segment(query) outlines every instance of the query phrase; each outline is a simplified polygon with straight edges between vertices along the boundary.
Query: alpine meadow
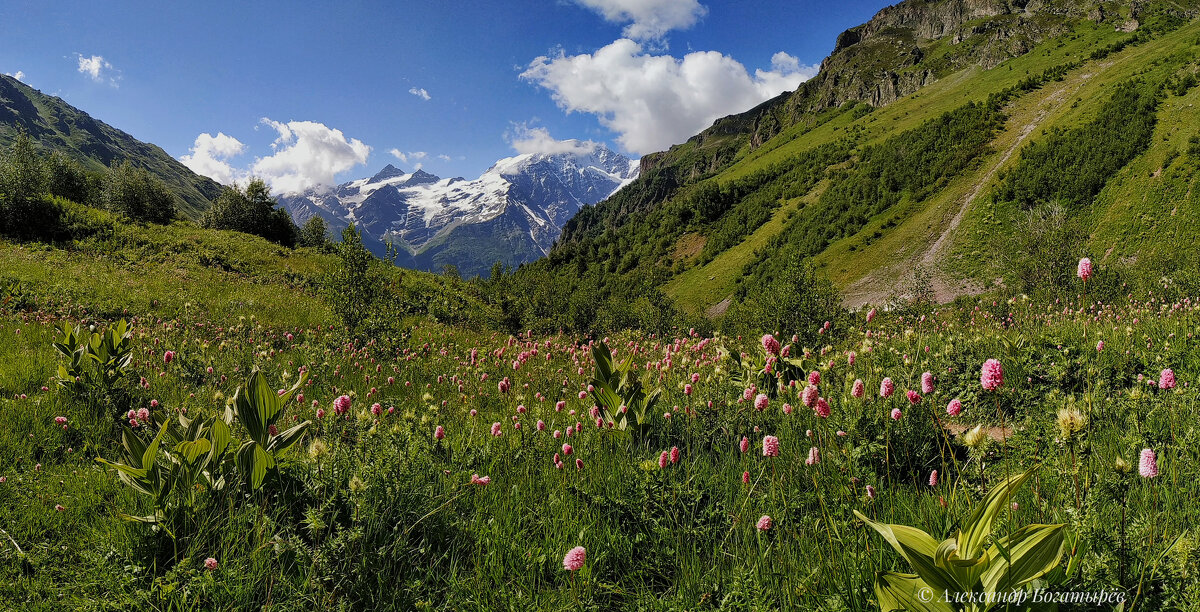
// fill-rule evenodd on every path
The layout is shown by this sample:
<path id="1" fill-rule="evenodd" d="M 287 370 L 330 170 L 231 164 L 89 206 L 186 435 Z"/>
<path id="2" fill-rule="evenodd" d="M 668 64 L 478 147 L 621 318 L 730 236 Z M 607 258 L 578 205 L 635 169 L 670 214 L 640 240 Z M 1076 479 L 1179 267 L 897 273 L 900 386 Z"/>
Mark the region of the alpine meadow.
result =
<path id="1" fill-rule="evenodd" d="M 105 17 L 20 0 L 0 14 L 0 70 L 0 93 L 0 610 L 915 610 L 1200 610 L 1200 61 L 1200 0 L 937 0 L 731 3 L 649 0 L 329 6 L 272 4 L 282 15 L 270 39 L 238 36 L 264 6 L 158 7 L 121 2 Z M 725 51 L 770 62 L 753 72 Z M 173 92 L 206 91 L 181 105 Z"/>

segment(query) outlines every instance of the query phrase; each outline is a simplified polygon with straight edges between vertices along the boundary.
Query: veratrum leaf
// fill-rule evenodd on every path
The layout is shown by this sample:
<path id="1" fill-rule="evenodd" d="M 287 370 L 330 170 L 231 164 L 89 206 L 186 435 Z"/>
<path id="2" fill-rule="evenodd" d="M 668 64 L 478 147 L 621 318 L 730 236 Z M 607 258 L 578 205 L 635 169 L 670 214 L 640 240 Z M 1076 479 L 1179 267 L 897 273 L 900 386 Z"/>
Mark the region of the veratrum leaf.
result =
<path id="1" fill-rule="evenodd" d="M 1059 564 L 1064 548 L 1064 524 L 1046 525 L 1032 524 L 1020 528 L 991 547 L 994 560 L 991 566 L 981 579 L 985 591 L 996 592 L 1007 592 L 1020 587 L 1044 575 L 1052 570 Z M 1006 561 L 998 547 L 1006 549 L 1008 556 Z"/>
<path id="2" fill-rule="evenodd" d="M 272 438 L 268 447 L 268 450 L 275 453 L 285 450 L 299 440 L 301 435 L 305 429 L 311 425 L 311 421 L 306 421 L 294 426 Z"/>
<path id="3" fill-rule="evenodd" d="M 1034 473 L 1036 466 L 1031 468 L 1022 474 L 1013 476 L 996 486 L 988 493 L 966 522 L 958 537 L 959 555 L 965 558 L 974 558 L 979 555 L 992 531 L 996 519 L 1003 506 L 1007 505 L 1008 501 L 1015 490 Z"/>
<path id="4" fill-rule="evenodd" d="M 904 525 L 876 523 L 855 510 L 853 514 L 881 534 L 885 539 L 912 567 L 926 584 L 940 592 L 945 591 L 957 592 L 963 589 L 949 572 L 939 567 L 934 559 L 939 545 L 930 535 L 918 529 Z"/>
<path id="5" fill-rule="evenodd" d="M 877 574 L 874 591 L 882 612 L 897 610 L 913 612 L 954 612 L 954 608 L 941 601 L 944 592 L 930 587 L 918 575 L 887 572 Z"/>

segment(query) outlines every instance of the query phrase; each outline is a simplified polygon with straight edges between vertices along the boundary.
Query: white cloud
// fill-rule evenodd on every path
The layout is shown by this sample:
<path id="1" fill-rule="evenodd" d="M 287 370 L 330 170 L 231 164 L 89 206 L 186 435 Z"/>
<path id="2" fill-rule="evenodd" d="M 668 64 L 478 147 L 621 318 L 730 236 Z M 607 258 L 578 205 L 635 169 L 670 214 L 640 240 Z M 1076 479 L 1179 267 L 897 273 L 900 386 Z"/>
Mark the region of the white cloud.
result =
<path id="1" fill-rule="evenodd" d="M 438 160 L 447 161 L 451 161 L 451 157 L 445 154 L 441 154 L 437 155 Z"/>
<path id="2" fill-rule="evenodd" d="M 318 122 L 302 121 L 279 122 L 264 117 L 260 122 L 276 130 L 279 136 L 271 145 L 275 153 L 266 157 L 258 158 L 251 168 L 253 173 L 267 181 L 275 192 L 296 193 L 315 187 L 333 185 L 335 175 L 367 162 L 371 147 L 356 139 L 348 138 L 339 130 L 330 128 Z"/>
<path id="3" fill-rule="evenodd" d="M 628 151 L 639 154 L 663 150 L 686 139 L 711 125 L 718 118 L 746 110 L 785 91 L 791 90 L 817 73 L 819 66 L 802 66 L 797 59 L 785 53 L 777 53 L 772 59 L 772 71 L 756 70 L 752 77 L 743 65 L 732 58 L 715 51 L 689 53 L 681 59 L 668 55 L 654 55 L 644 52 L 642 45 L 630 39 L 619 39 L 591 54 L 567 56 L 560 51 L 557 57 L 536 57 L 520 76 L 549 90 L 559 107 L 568 112 L 582 112 L 597 115 L 603 125 L 619 134 L 618 141 Z"/>
<path id="4" fill-rule="evenodd" d="M 78 61 L 78 72 L 87 75 L 94 81 L 100 83 L 106 80 L 116 88 L 119 76 L 111 76 L 114 71 L 112 64 L 105 60 L 102 56 L 96 55 L 86 57 L 81 54 L 76 54 Z"/>
<path id="5" fill-rule="evenodd" d="M 661 39 L 668 31 L 676 29 L 686 29 L 692 26 L 707 13 L 707 9 L 696 0 L 574 0 L 579 4 L 600 14 L 607 21 L 618 24 L 628 23 L 623 31 L 624 37 L 644 41 Z"/>
<path id="6" fill-rule="evenodd" d="M 513 125 L 511 129 L 505 134 L 505 138 L 517 153 L 538 153 L 550 155 L 565 153 L 584 155 L 594 152 L 598 145 L 595 141 L 563 140 L 554 139 L 545 127 L 530 127 L 524 123 Z"/>
<path id="7" fill-rule="evenodd" d="M 245 152 L 245 145 L 237 139 L 219 132 L 215 137 L 208 133 L 202 133 L 195 140 L 194 145 L 190 148 L 191 154 L 180 157 L 180 161 L 195 173 L 209 177 L 220 183 L 228 185 L 233 183 L 243 177 L 245 173 L 236 169 L 229 163 L 229 159 Z"/>
<path id="8" fill-rule="evenodd" d="M 14 73 L 3 73 L 19 81 L 24 82 L 26 74 L 19 70 Z"/>
<path id="9" fill-rule="evenodd" d="M 405 153 L 396 148 L 392 148 L 388 152 L 404 163 L 416 162 L 427 157 L 428 153 L 421 151 Z"/>
<path id="10" fill-rule="evenodd" d="M 427 91 L 423 88 L 418 88 L 414 87 L 409 89 L 409 93 L 422 99 L 426 101 L 430 100 L 432 98 Z"/>

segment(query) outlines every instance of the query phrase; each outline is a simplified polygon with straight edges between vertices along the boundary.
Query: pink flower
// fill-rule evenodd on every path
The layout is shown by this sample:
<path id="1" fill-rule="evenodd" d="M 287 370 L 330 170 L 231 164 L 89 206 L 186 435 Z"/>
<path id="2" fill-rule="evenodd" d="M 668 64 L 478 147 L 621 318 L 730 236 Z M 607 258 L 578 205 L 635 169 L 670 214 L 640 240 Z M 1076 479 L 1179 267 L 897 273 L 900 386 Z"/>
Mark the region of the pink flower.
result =
<path id="1" fill-rule="evenodd" d="M 962 402 L 957 398 L 950 400 L 947 406 L 946 411 L 949 416 L 957 416 L 962 410 Z"/>
<path id="2" fill-rule="evenodd" d="M 768 406 L 769 400 L 766 394 L 758 394 L 754 401 L 754 405 L 757 411 L 761 411 L 765 410 Z"/>
<path id="3" fill-rule="evenodd" d="M 1149 448 L 1145 448 L 1140 452 L 1139 465 L 1139 474 L 1145 478 L 1155 478 L 1158 474 L 1158 470 L 1155 451 Z"/>
<path id="4" fill-rule="evenodd" d="M 886 398 L 890 397 L 894 392 L 895 387 L 893 381 L 889 378 L 884 378 L 881 383 L 880 390 L 880 397 Z"/>
<path id="5" fill-rule="evenodd" d="M 806 407 L 813 408 L 819 396 L 819 389 L 815 386 L 811 385 L 806 387 L 801 393 L 801 398 L 802 402 Z"/>
<path id="6" fill-rule="evenodd" d="M 935 389 L 934 386 L 933 377 L 932 373 L 927 371 L 922 374 L 921 379 L 921 392 L 927 395 L 933 393 Z"/>
<path id="7" fill-rule="evenodd" d="M 1160 389 L 1169 390 L 1175 388 L 1176 384 L 1176 379 L 1173 370 L 1168 368 L 1161 371 L 1158 386 Z"/>
<path id="8" fill-rule="evenodd" d="M 818 398 L 814 407 L 814 411 L 817 416 L 821 418 L 829 418 L 831 411 L 828 402 L 823 398 Z"/>
<path id="9" fill-rule="evenodd" d="M 690 396 L 693 392 L 693 388 L 692 384 L 685 384 L 684 387 L 684 394 Z"/>
<path id="10" fill-rule="evenodd" d="M 278 429 L 276 425 L 272 424 L 268 426 L 268 431 L 269 435 L 273 437 L 278 435 Z"/>
<path id="11" fill-rule="evenodd" d="M 779 441 L 776 436 L 768 435 L 763 437 L 763 456 L 774 457 L 779 455 Z"/>
<path id="12" fill-rule="evenodd" d="M 749 449 L 750 445 L 749 441 L 747 437 L 743 436 L 739 444 L 739 448 L 742 453 L 746 453 Z"/>
<path id="13" fill-rule="evenodd" d="M 680 458 L 680 450 L 677 446 L 673 446 L 670 452 L 670 460 L 672 464 L 677 464 Z"/>
<path id="14" fill-rule="evenodd" d="M 664 450 L 665 451 L 661 451 L 658 461 L 659 468 L 664 470 L 669 463 L 669 452 Z"/>
<path id="15" fill-rule="evenodd" d="M 547 426 L 545 422 L 544 421 L 539 419 L 536 424 L 536 427 L 537 431 L 543 431 L 545 430 Z"/>
<path id="16" fill-rule="evenodd" d="M 816 447 L 811 447 L 809 451 L 808 456 L 805 462 L 807 466 L 808 465 L 814 465 L 820 462 L 820 458 L 819 449 Z"/>
<path id="17" fill-rule="evenodd" d="M 472 474 L 471 479 L 471 484 L 482 486 L 488 485 L 490 482 L 490 476 L 485 476 L 481 477 L 477 474 Z"/>
<path id="18" fill-rule="evenodd" d="M 866 319 L 867 323 L 868 323 L 872 322 L 875 317 L 876 317 L 877 313 L 876 309 L 872 308 L 868 313 Z"/>
<path id="19" fill-rule="evenodd" d="M 742 480 L 744 484 L 748 484 L 750 481 L 750 475 L 749 471 L 744 471 L 742 476 Z"/>
<path id="20" fill-rule="evenodd" d="M 382 412 L 382 406 L 378 403 L 374 403 L 371 408 L 371 413 L 376 416 L 379 416 Z"/>
<path id="21" fill-rule="evenodd" d="M 562 446 L 562 453 L 569 456 L 569 455 L 573 454 L 573 447 L 569 444 L 564 443 Z"/>
<path id="22" fill-rule="evenodd" d="M 777 355 L 780 351 L 780 343 L 771 334 L 767 334 L 762 337 L 761 342 L 764 349 L 768 354 Z"/>
<path id="23" fill-rule="evenodd" d="M 902 416 L 902 411 L 898 408 L 893 408 L 890 415 L 893 420 L 900 420 Z"/>
<path id="24" fill-rule="evenodd" d="M 170 364 L 174 359 L 177 353 L 169 350 L 164 352 L 164 364 Z"/>
<path id="25" fill-rule="evenodd" d="M 847 353 L 847 362 L 849 366 L 854 366 L 856 362 L 856 352 L 852 351 Z"/>
<path id="26" fill-rule="evenodd" d="M 986 360 L 981 369 L 981 384 L 983 388 L 988 391 L 994 391 L 1000 388 L 1003 384 L 1003 369 L 999 361 L 993 358 Z"/>
<path id="27" fill-rule="evenodd" d="M 851 392 L 851 395 L 856 398 L 862 398 L 865 393 L 865 383 L 860 379 L 856 379 L 853 384 Z"/>
<path id="28" fill-rule="evenodd" d="M 434 436 L 436 440 L 440 440 L 444 439 L 445 435 L 445 431 L 443 426 L 439 425 L 435 428 Z"/>
<path id="29" fill-rule="evenodd" d="M 204 560 L 204 565 L 207 570 L 214 571 L 218 568 L 218 563 L 216 559 L 212 557 L 209 557 Z"/>
<path id="30" fill-rule="evenodd" d="M 59 512 L 63 512 L 65 509 L 65 507 L 61 505 L 56 504 L 55 506 L 55 510 Z"/>
<path id="31" fill-rule="evenodd" d="M 322 419 L 325 415 L 325 410 L 321 408 L 318 408 L 316 412 L 316 416 L 318 419 Z"/>
<path id="32" fill-rule="evenodd" d="M 919 404 L 921 400 L 921 396 L 914 390 L 909 390 L 906 392 L 906 396 L 909 402 L 914 405 Z"/>
<path id="33" fill-rule="evenodd" d="M 876 489 L 871 485 L 866 485 L 866 492 L 869 499 L 875 499 L 876 495 Z"/>
<path id="34" fill-rule="evenodd" d="M 494 422 L 491 427 L 491 436 L 498 437 L 502 435 L 502 425 L 498 422 Z"/>
<path id="35" fill-rule="evenodd" d="M 561 400 L 555 403 L 555 411 L 557 412 L 561 412 L 566 406 L 566 402 Z"/>
<path id="36" fill-rule="evenodd" d="M 814 370 L 808 376 L 807 380 L 809 385 L 816 386 L 820 384 L 821 376 L 818 371 Z"/>
<path id="37" fill-rule="evenodd" d="M 563 560 L 563 568 L 569 571 L 577 571 L 582 568 L 586 560 L 586 549 L 582 546 L 577 546 L 566 553 Z"/>
<path id="38" fill-rule="evenodd" d="M 1093 268 L 1091 260 L 1086 257 L 1079 260 L 1077 270 L 1077 274 L 1079 278 L 1086 282 L 1093 274 Z"/>
<path id="39" fill-rule="evenodd" d="M 1096 347 L 1096 351 L 1099 352 L 1103 351 L 1105 344 L 1102 340 L 1098 341 Z"/>
<path id="40" fill-rule="evenodd" d="M 784 403 L 782 410 L 784 414 L 791 414 L 793 410 L 793 407 L 788 403 Z"/>
<path id="41" fill-rule="evenodd" d="M 584 467 L 584 463 L 581 458 L 577 458 L 575 462 L 576 467 L 578 471 L 582 471 L 583 467 Z"/>
<path id="42" fill-rule="evenodd" d="M 769 515 L 764 515 L 756 522 L 756 528 L 760 531 L 765 531 L 771 529 L 773 525 L 773 521 Z"/>
<path id="43" fill-rule="evenodd" d="M 938 480 L 938 470 L 933 470 L 930 475 L 929 480 L 929 486 L 933 487 L 937 486 Z"/>
<path id="44" fill-rule="evenodd" d="M 336 415 L 344 415 L 349 409 L 352 401 L 348 395 L 342 395 L 335 399 L 333 405 Z"/>

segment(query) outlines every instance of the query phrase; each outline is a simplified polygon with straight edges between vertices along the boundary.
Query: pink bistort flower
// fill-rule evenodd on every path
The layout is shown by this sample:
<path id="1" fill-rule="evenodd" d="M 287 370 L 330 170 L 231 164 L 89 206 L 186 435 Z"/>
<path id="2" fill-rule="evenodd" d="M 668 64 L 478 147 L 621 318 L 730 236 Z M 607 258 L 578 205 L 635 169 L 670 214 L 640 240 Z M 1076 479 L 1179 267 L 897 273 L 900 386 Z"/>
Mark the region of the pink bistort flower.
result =
<path id="1" fill-rule="evenodd" d="M 983 365 L 981 371 L 981 386 L 988 391 L 994 391 L 1000 388 L 1003 384 L 1003 369 L 999 361 L 994 359 L 987 359 Z"/>
<path id="2" fill-rule="evenodd" d="M 763 439 L 763 456 L 774 457 L 779 456 L 779 441 L 776 436 L 766 435 Z"/>
<path id="3" fill-rule="evenodd" d="M 571 571 L 577 571 L 582 568 L 586 560 L 586 549 L 582 546 L 577 546 L 568 551 L 564 557 L 563 562 L 564 569 Z"/>
<path id="4" fill-rule="evenodd" d="M 773 521 L 769 515 L 764 515 L 756 522 L 756 528 L 760 531 L 765 531 L 771 529 L 773 525 Z"/>

